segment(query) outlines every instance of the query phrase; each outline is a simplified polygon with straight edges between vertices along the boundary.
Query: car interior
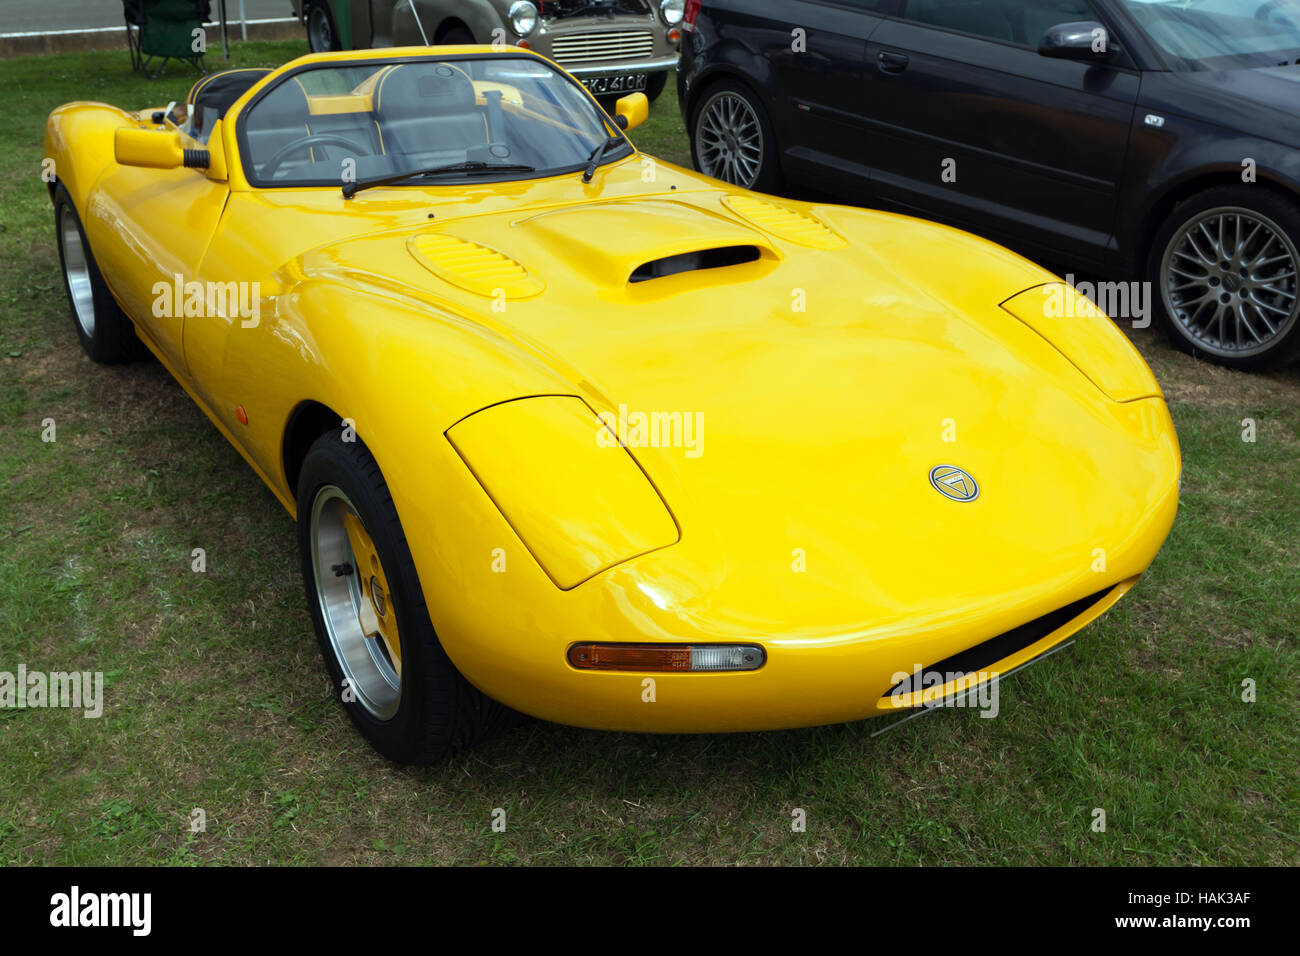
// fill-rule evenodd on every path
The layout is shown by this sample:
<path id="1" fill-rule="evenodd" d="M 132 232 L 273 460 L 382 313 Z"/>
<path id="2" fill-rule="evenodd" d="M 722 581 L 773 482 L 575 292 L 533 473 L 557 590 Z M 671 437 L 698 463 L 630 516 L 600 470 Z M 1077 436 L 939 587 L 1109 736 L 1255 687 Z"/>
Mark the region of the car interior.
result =
<path id="1" fill-rule="evenodd" d="M 243 123 L 243 153 L 258 186 L 338 184 L 343 160 L 353 159 L 356 178 L 363 179 L 469 161 L 528 165 L 543 170 L 582 162 L 600 137 L 600 114 L 592 103 L 590 125 L 585 115 L 575 119 L 574 107 L 534 78 L 528 86 L 473 79 L 467 70 L 454 63 L 421 61 L 376 67 L 359 82 L 338 86 L 343 74 L 336 71 L 318 78 L 310 70 L 287 78 L 248 108 Z M 213 113 L 205 112 L 201 124 L 210 128 Z M 586 96 L 575 90 L 570 96 Z"/>

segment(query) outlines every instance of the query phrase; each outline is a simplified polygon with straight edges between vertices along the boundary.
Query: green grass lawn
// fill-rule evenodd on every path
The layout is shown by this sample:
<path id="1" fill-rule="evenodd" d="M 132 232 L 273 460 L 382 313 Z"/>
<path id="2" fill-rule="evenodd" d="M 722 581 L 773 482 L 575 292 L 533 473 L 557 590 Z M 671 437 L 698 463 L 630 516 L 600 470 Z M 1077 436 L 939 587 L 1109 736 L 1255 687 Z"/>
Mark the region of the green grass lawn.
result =
<path id="1" fill-rule="evenodd" d="M 873 739 L 879 721 L 780 733 L 695 737 L 604 734 L 533 722 L 442 766 L 404 771 L 373 755 L 332 699 L 305 608 L 292 525 L 284 510 L 155 361 L 111 369 L 92 365 L 77 347 L 59 272 L 50 205 L 40 175 L 44 116 L 58 103 L 87 98 L 135 108 L 182 99 L 193 78 L 176 65 L 154 83 L 130 73 L 126 51 L 0 61 L 5 120 L 0 125 L 0 670 L 105 671 L 106 713 L 96 721 L 62 710 L 0 710 L 0 863 L 81 864 L 215 863 L 504 863 L 1294 864 L 1300 861 L 1300 666 L 1300 371 L 1248 377 L 1191 360 L 1148 331 L 1134 334 L 1167 391 L 1185 455 L 1182 511 L 1165 548 L 1139 587 L 1068 649 L 1001 684 L 1001 716 L 987 721 L 971 710 L 940 711 Z M 671 85 L 635 138 L 650 153 L 690 163 Z M 275 65 L 306 51 L 304 43 L 236 45 L 231 65 Z M 191 549 L 206 549 L 207 573 L 191 572 Z M 193 809 L 206 811 L 207 832 L 190 832 Z M 807 811 L 807 832 L 791 832 L 793 809 Z M 55 419 L 58 441 L 42 442 L 42 421 Z M 506 810 L 507 831 L 492 832 L 493 809 Z M 1094 807 L 1106 810 L 1107 831 L 1092 831 Z M 1257 682 L 1257 702 L 1241 701 L 1246 678 Z M 1245 418 L 1256 421 L 1257 441 L 1242 442 Z"/>

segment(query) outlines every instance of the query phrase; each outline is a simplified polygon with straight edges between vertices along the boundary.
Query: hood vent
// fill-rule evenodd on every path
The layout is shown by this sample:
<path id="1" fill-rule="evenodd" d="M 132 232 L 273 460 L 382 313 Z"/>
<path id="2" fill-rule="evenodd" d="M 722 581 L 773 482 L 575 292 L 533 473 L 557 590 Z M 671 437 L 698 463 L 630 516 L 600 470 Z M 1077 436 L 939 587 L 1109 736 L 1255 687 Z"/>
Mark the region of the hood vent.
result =
<path id="1" fill-rule="evenodd" d="M 473 242 L 442 234 L 427 233 L 411 237 L 407 248 L 418 262 L 441 279 L 464 290 L 488 297 L 503 295 L 510 299 L 526 298 L 542 292 L 546 284 L 514 259 L 496 250 Z"/>
<path id="2" fill-rule="evenodd" d="M 758 261 L 761 257 L 761 250 L 755 245 L 733 245 L 694 251 L 669 256 L 645 262 L 634 270 L 628 279 L 632 283 L 638 283 L 688 272 L 715 269 Z"/>
<path id="3" fill-rule="evenodd" d="M 842 248 L 847 244 L 845 240 L 819 219 L 802 213 L 786 206 L 743 195 L 729 195 L 722 201 L 731 211 L 758 228 L 780 239 L 810 248 L 826 250 Z"/>

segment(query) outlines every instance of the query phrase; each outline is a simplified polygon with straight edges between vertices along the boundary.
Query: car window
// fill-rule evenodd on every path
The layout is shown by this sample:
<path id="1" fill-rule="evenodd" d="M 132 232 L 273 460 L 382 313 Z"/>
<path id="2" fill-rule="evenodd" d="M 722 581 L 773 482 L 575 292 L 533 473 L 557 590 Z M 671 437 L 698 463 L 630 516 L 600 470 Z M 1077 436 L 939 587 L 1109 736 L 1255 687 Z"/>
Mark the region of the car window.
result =
<path id="1" fill-rule="evenodd" d="M 902 16 L 908 20 L 995 40 L 1035 48 L 1049 28 L 1060 23 L 1097 19 L 1087 0 L 1032 0 L 1025 2 L 1014 0 L 905 0 Z"/>
<path id="2" fill-rule="evenodd" d="M 1215 69 L 1284 64 L 1300 57 L 1300 0 L 1119 0 L 1150 39 L 1170 57 L 1193 69 Z"/>
<path id="3" fill-rule="evenodd" d="M 332 185 L 463 163 L 530 166 L 533 171 L 512 173 L 509 178 L 533 178 L 584 165 L 594 148 L 614 132 L 606 116 L 579 85 L 539 58 L 482 56 L 459 58 L 434 58 L 314 67 L 288 75 L 244 110 L 240 123 L 240 142 L 246 175 L 257 186 Z M 620 149 L 610 148 L 605 159 L 617 159 Z M 438 182 L 457 182 L 453 175 Z"/>

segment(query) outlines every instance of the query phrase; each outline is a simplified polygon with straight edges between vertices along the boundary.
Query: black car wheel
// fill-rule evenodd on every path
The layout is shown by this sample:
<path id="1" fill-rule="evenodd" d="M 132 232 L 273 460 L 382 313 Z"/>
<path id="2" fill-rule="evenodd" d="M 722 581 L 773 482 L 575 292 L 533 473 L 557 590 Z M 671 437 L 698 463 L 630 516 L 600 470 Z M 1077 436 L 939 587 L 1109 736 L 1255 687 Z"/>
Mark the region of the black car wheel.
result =
<path id="1" fill-rule="evenodd" d="M 114 364 L 131 361 L 147 354 L 130 320 L 118 305 L 108 288 L 93 256 L 78 214 L 67 191 L 61 183 L 56 187 L 54 208 L 57 241 L 65 286 L 77 335 L 84 351 L 94 361 L 103 364 Z"/>
<path id="2" fill-rule="evenodd" d="M 318 641 L 333 684 L 356 727 L 381 754 L 402 764 L 432 763 L 510 725 L 516 713 L 484 696 L 460 675 L 441 646 L 430 619 L 416 569 L 392 499 L 378 465 L 365 445 L 335 430 L 316 440 L 305 458 L 298 483 L 298 526 L 303 578 Z"/>
<path id="3" fill-rule="evenodd" d="M 1300 355 L 1300 252 L 1300 202 L 1261 186 L 1233 185 L 1214 188 L 1178 206 L 1157 233 L 1150 254 L 1148 269 L 1166 329 L 1177 347 L 1223 365 L 1243 369 L 1266 369 L 1286 364 Z"/>
<path id="4" fill-rule="evenodd" d="M 772 127 L 758 98 L 747 88 L 732 80 L 725 80 L 704 91 L 694 112 L 690 128 L 692 158 L 697 169 L 707 175 L 744 188 L 771 193 L 780 187 L 781 181 L 775 138 Z"/>
<path id="5" fill-rule="evenodd" d="M 647 80 L 647 86 L 645 92 L 647 97 L 650 102 L 654 102 L 662 93 L 666 87 L 668 75 L 668 72 L 651 74 Z"/>
<path id="6" fill-rule="evenodd" d="M 309 48 L 313 53 L 337 51 L 341 48 L 332 13 L 327 2 L 321 0 L 310 5 L 306 16 Z"/>

